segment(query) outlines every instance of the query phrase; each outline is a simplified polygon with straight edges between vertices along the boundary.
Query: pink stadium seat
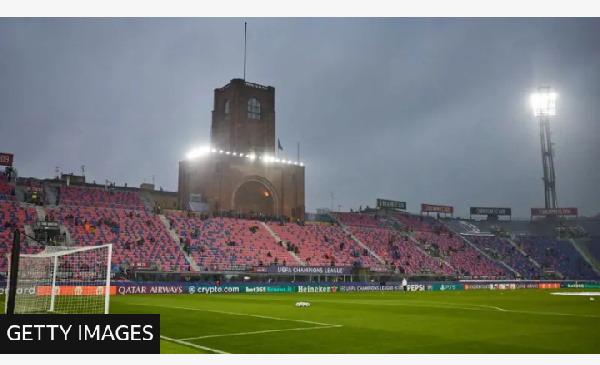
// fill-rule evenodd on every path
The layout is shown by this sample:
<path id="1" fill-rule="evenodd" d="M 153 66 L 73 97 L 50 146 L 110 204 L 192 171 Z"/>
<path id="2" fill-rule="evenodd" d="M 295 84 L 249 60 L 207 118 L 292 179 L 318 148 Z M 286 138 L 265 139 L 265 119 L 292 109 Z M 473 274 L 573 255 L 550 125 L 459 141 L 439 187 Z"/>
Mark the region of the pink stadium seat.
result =
<path id="1" fill-rule="evenodd" d="M 333 259 L 335 266 L 352 266 L 355 262 L 359 262 L 362 266 L 380 269 L 383 267 L 376 258 L 370 255 L 366 256 L 362 254 L 363 248 L 354 241 L 339 226 L 300 226 L 296 224 L 289 224 L 282 226 L 270 221 L 269 226 L 281 239 L 284 243 L 289 242 L 298 246 L 300 251 L 298 256 L 305 262 L 310 258 L 310 266 L 330 266 Z M 339 248 L 343 242 L 344 246 L 343 250 Z"/>
<path id="2" fill-rule="evenodd" d="M 4 202 L 0 201 L 0 271 L 8 271 L 8 255 L 12 248 L 14 233 L 14 229 L 7 227 L 6 224 L 14 223 L 23 232 L 25 224 L 32 224 L 37 218 L 37 214 L 35 208 L 23 208 L 14 202 Z M 25 236 L 21 234 L 21 253 L 33 253 L 40 249 L 37 247 L 31 247 L 26 244 Z"/>
<path id="3" fill-rule="evenodd" d="M 442 255 L 461 275 L 468 276 L 502 276 L 506 275 L 506 269 L 495 262 L 488 259 L 470 246 L 470 245 L 457 237 L 452 237 L 446 234 L 439 234 L 428 232 L 417 232 L 414 237 L 425 246 L 437 248 Z"/>
<path id="4" fill-rule="evenodd" d="M 293 256 L 277 243 L 272 235 L 258 221 L 227 218 L 211 218 L 204 221 L 198 217 L 187 217 L 182 214 L 175 214 L 169 213 L 168 217 L 173 223 L 173 228 L 184 241 L 189 240 L 192 254 L 198 266 L 205 270 L 209 269 L 218 270 L 243 269 L 251 268 L 259 265 L 261 261 L 265 267 L 276 261 L 283 266 L 284 260 L 287 266 L 295 266 L 299 265 Z M 197 238 L 192 238 L 192 234 L 197 230 L 199 234 Z M 251 227 L 257 227 L 255 233 L 251 233 Z M 235 242 L 235 247 L 227 244 L 231 242 Z"/>
<path id="5" fill-rule="evenodd" d="M 46 214 L 68 228 L 72 239 L 76 246 L 99 245 L 109 243 L 113 243 L 113 264 L 141 262 L 154 262 L 160 271 L 190 271 L 190 266 L 184 256 L 180 245 L 173 240 L 165 226 L 158 217 L 146 211 L 137 211 L 105 207 L 61 206 L 57 208 L 47 210 Z M 83 224 L 76 224 L 77 219 L 88 222 L 96 227 L 95 233 L 87 232 Z M 105 220 L 114 222 L 115 226 L 107 225 Z M 144 238 L 144 242 L 139 245 L 136 240 Z M 125 248 L 129 243 L 130 249 Z"/>
<path id="6" fill-rule="evenodd" d="M 144 205 L 138 192 L 120 191 L 116 191 L 112 192 L 103 188 L 75 187 L 60 187 L 60 205 L 81 206 L 112 207 L 118 207 L 125 209 L 144 210 Z"/>
<path id="7" fill-rule="evenodd" d="M 451 275 L 455 272 L 442 262 L 431 257 L 418 250 L 414 242 L 407 237 L 401 235 L 399 232 L 387 229 L 375 228 L 351 227 L 352 234 L 368 246 L 372 250 L 386 261 L 393 264 L 402 271 L 408 274 L 426 273 Z"/>

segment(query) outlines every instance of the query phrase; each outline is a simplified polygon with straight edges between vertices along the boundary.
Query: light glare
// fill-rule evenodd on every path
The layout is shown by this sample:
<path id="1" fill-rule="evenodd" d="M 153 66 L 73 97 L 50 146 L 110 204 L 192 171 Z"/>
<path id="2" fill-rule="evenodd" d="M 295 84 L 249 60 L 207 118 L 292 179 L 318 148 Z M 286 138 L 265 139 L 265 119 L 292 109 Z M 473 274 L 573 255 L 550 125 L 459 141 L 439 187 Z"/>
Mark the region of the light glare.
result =
<path id="1" fill-rule="evenodd" d="M 549 92 L 547 93 L 535 93 L 531 95 L 531 102 L 534 112 L 534 116 L 556 116 L 556 104 L 557 94 L 553 92 Z"/>
<path id="2" fill-rule="evenodd" d="M 194 149 L 190 151 L 186 154 L 186 158 L 189 159 L 194 159 L 200 157 L 209 153 L 210 151 L 210 147 L 204 146 L 206 147 L 202 147 Z"/>

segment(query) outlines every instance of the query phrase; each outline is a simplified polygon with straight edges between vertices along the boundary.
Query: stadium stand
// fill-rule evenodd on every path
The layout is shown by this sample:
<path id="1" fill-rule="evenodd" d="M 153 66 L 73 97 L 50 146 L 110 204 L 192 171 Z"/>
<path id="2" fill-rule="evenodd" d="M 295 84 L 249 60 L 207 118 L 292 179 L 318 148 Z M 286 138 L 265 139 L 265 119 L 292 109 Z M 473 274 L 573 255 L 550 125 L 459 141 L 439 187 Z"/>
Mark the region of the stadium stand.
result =
<path id="1" fill-rule="evenodd" d="M 435 218 L 427 217 L 416 216 L 411 214 L 403 213 L 392 213 L 391 217 L 395 220 L 401 225 L 413 231 L 419 231 L 432 232 L 436 227 L 440 227 L 440 225 Z"/>
<path id="2" fill-rule="evenodd" d="M 521 235 L 517 237 L 516 242 L 521 246 L 522 250 L 533 257 L 543 267 L 545 271 L 557 271 L 569 279 L 590 279 L 598 277 L 586 261 L 581 256 L 569 241 L 560 241 L 550 237 L 532 236 Z"/>
<path id="3" fill-rule="evenodd" d="M 14 201 L 15 199 L 15 188 L 13 185 L 9 184 L 7 180 L 7 176 L 4 172 L 0 172 L 0 201 Z"/>
<path id="4" fill-rule="evenodd" d="M 54 220 L 68 228 L 72 239 L 76 246 L 102 245 L 108 243 L 113 243 L 113 263 L 119 265 L 126 263 L 130 265 L 142 262 L 153 262 L 160 271 L 187 271 L 191 269 L 189 264 L 183 255 L 181 247 L 172 238 L 164 225 L 156 215 L 146 211 L 136 211 L 117 208 L 84 206 L 60 206 L 56 208 L 46 210 L 46 214 L 50 220 Z"/>
<path id="5" fill-rule="evenodd" d="M 475 250 L 467 243 L 456 237 L 444 234 L 439 234 L 428 232 L 416 232 L 415 237 L 428 251 L 434 252 L 438 255 L 446 260 L 457 270 L 460 275 L 469 276 L 507 276 L 508 274 L 506 269 L 495 262 L 488 259 Z"/>
<path id="6" fill-rule="evenodd" d="M 122 191 L 112 191 L 100 188 L 76 187 L 60 187 L 59 194 L 59 200 L 61 205 L 67 205 L 107 207 L 118 207 L 125 209 L 144 210 L 145 206 L 140 196 L 140 192 Z"/>
<path id="7" fill-rule="evenodd" d="M 203 270 L 226 270 L 251 268 L 255 266 L 267 266 L 276 262 L 280 265 L 298 265 L 294 257 L 283 247 L 278 245 L 268 231 L 258 221 L 229 218 L 216 218 L 204 219 L 195 216 L 189 217 L 182 213 L 175 213 L 169 212 L 167 216 L 172 227 L 182 239 L 184 245 L 190 247 L 190 252 L 199 267 Z"/>
<path id="8" fill-rule="evenodd" d="M 472 243 L 494 258 L 500 260 L 517 271 L 522 279 L 539 279 L 543 277 L 543 275 L 539 268 L 527 257 L 522 254 L 518 249 L 505 239 L 492 236 L 491 237 L 481 236 L 471 236 L 466 238 Z"/>
<path id="9" fill-rule="evenodd" d="M 595 259 L 600 261 L 600 237 L 591 237 L 591 238 L 587 244 L 587 248 L 588 247 L 590 252 L 594 257 Z"/>
<path id="10" fill-rule="evenodd" d="M 377 214 L 363 213 L 343 213 L 340 212 L 336 213 L 331 213 L 332 216 L 347 226 L 355 226 L 366 227 L 381 228 L 388 227 L 389 223 L 387 219 L 377 216 Z"/>
<path id="11" fill-rule="evenodd" d="M 183 212 L 169 212 L 166 216 L 173 230 L 182 240 L 177 242 L 158 216 L 147 211 L 139 192 L 100 188 L 64 186 L 57 188 L 60 206 L 46 210 L 47 216 L 68 228 L 71 239 L 76 245 L 98 245 L 110 242 L 114 244 L 113 263 L 117 265 L 133 265 L 140 262 L 150 262 L 160 271 L 191 271 L 192 267 L 183 252 L 187 250 L 202 271 L 246 269 L 261 265 L 362 266 L 377 270 L 384 270 L 391 267 L 409 275 L 507 276 L 508 270 L 496 262 L 487 258 L 472 246 L 513 268 L 525 279 L 542 279 L 547 271 L 556 271 L 571 279 L 590 279 L 599 277 L 569 241 L 555 239 L 558 225 L 554 222 L 533 221 L 507 221 L 495 222 L 451 219 L 443 220 L 404 213 L 377 214 L 365 213 L 330 213 L 346 228 L 336 225 L 308 225 L 270 221 L 265 224 L 282 242 L 278 241 L 262 223 L 254 220 L 222 217 L 214 218 L 190 216 Z M 21 206 L 14 201 L 14 185 L 7 183 L 5 174 L 0 173 L 0 252 L 9 252 L 15 227 L 23 228 L 37 219 L 36 208 Z M 594 234 L 600 231 L 598 221 L 581 221 L 563 225 L 567 230 L 593 236 L 584 240 L 592 255 L 600 260 L 600 238 Z M 518 237 L 516 241 L 520 248 L 543 266 L 542 271 L 506 239 L 485 233 L 498 231 L 498 226 L 503 233 Z M 23 187 L 44 187 L 43 180 L 20 180 Z M 41 247 L 29 244 L 23 239 L 22 252 L 33 253 Z M 7 253 L 0 256 L 0 271 L 7 271 Z M 480 234 L 465 237 L 471 244 L 459 238 L 456 232 Z M 351 234 L 369 249 L 368 250 L 352 239 Z M 370 251 L 386 262 L 384 266 Z"/>
<path id="12" fill-rule="evenodd" d="M 400 273 L 406 273 L 410 275 L 417 274 L 433 274 L 452 275 L 455 271 L 446 265 L 441 261 L 427 255 L 420 251 L 409 237 L 401 235 L 399 232 L 386 229 L 357 227 L 350 227 L 351 233 L 388 263 L 393 263 Z"/>
<path id="13" fill-rule="evenodd" d="M 16 202 L 0 202 L 0 271 L 6 271 L 8 268 L 8 254 L 12 247 L 14 230 L 17 229 L 24 231 L 24 224 L 30 224 L 37 219 L 37 214 L 35 208 L 26 207 L 28 208 L 20 207 Z M 29 246 L 26 243 L 25 236 L 21 234 L 21 253 L 34 253 L 39 247 Z"/>
<path id="14" fill-rule="evenodd" d="M 436 218 L 418 216 L 406 213 L 394 213 L 388 215 L 392 222 L 396 222 L 401 227 L 401 231 L 407 234 L 413 235 L 423 248 L 433 256 L 430 260 L 422 256 L 423 254 L 415 248 L 410 248 L 414 243 L 409 240 L 405 241 L 401 240 L 396 254 L 393 253 L 394 247 L 389 245 L 390 235 L 385 232 L 369 231 L 369 229 L 388 227 L 393 227 L 389 219 L 363 213 L 333 213 L 339 220 L 353 229 L 356 235 L 365 243 L 372 247 L 375 252 L 389 262 L 393 262 L 406 270 L 410 270 L 404 266 L 412 266 L 414 263 L 404 261 L 404 265 L 399 265 L 398 260 L 393 258 L 398 256 L 402 257 L 402 249 L 407 250 L 405 254 L 427 266 L 423 270 L 438 274 L 441 268 L 444 273 L 449 273 L 450 268 L 444 266 L 437 257 L 449 262 L 454 268 L 455 273 L 466 276 L 507 276 L 506 268 L 501 266 L 482 255 L 460 239 L 452 236 L 451 230 L 443 225 Z M 395 233 L 400 235 L 400 231 Z"/>
<path id="15" fill-rule="evenodd" d="M 364 249 L 360 245 L 350 238 L 350 236 L 338 226 L 322 226 L 318 225 L 310 226 L 302 226 L 295 224 L 289 224 L 282 226 L 274 222 L 269 222 L 269 226 L 285 244 L 288 243 L 297 245 L 299 249 L 298 255 L 302 261 L 312 266 L 353 266 L 357 264 L 364 267 L 370 267 L 374 269 L 382 269 L 383 265 L 380 264 L 377 259 L 368 253 L 365 255 Z M 378 224 L 374 221 L 368 220 L 366 224 Z"/>

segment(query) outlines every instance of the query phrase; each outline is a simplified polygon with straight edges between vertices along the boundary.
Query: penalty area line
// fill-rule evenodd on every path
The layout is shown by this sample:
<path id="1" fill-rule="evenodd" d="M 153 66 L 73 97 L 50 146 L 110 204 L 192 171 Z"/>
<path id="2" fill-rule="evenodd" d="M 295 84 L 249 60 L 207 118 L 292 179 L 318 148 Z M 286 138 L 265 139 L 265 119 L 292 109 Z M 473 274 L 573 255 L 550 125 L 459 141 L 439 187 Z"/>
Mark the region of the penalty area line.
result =
<path id="1" fill-rule="evenodd" d="M 330 326 L 304 327 L 298 328 L 284 329 L 264 330 L 260 331 L 244 332 L 228 334 L 209 335 L 197 337 L 188 338 L 180 339 L 181 341 L 196 340 L 204 339 L 209 338 L 223 337 L 234 336 L 241 336 L 259 334 L 278 332 L 296 331 L 315 330 L 334 328 L 339 328 L 344 326 L 340 325 L 332 325 Z"/>
<path id="2" fill-rule="evenodd" d="M 127 303 L 128 305 L 141 306 L 146 306 L 159 307 L 184 310 L 197 311 L 217 313 L 231 315 L 253 317 L 281 321 L 286 321 L 302 323 L 306 323 L 321 326 L 337 326 L 336 324 L 324 323 L 312 321 L 304 320 L 293 319 L 274 317 L 262 315 L 232 312 L 217 310 L 197 308 L 182 307 L 176 306 L 171 306 L 154 304 L 138 303 Z"/>
<path id="3" fill-rule="evenodd" d="M 182 345 L 202 350 L 207 351 L 218 354 L 228 354 L 230 353 L 219 350 L 187 342 L 183 340 L 174 339 L 163 335 L 160 335 L 161 340 L 162 339 Z"/>

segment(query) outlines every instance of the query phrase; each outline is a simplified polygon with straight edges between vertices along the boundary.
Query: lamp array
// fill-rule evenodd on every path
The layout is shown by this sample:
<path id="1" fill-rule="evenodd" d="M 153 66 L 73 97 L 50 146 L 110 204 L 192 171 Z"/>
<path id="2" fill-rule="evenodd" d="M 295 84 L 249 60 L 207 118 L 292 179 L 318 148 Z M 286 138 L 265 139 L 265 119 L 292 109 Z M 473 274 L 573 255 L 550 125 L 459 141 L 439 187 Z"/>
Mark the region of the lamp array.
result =
<path id="1" fill-rule="evenodd" d="M 252 152 L 248 153 L 240 153 L 228 151 L 213 149 L 205 147 L 193 150 L 186 155 L 187 159 L 193 159 L 209 154 L 221 154 L 244 158 L 247 158 L 251 160 L 259 159 L 266 163 L 278 163 L 292 165 L 304 166 L 304 163 L 289 160 L 281 159 L 271 156 L 267 155 L 267 154 L 259 156 Z"/>

